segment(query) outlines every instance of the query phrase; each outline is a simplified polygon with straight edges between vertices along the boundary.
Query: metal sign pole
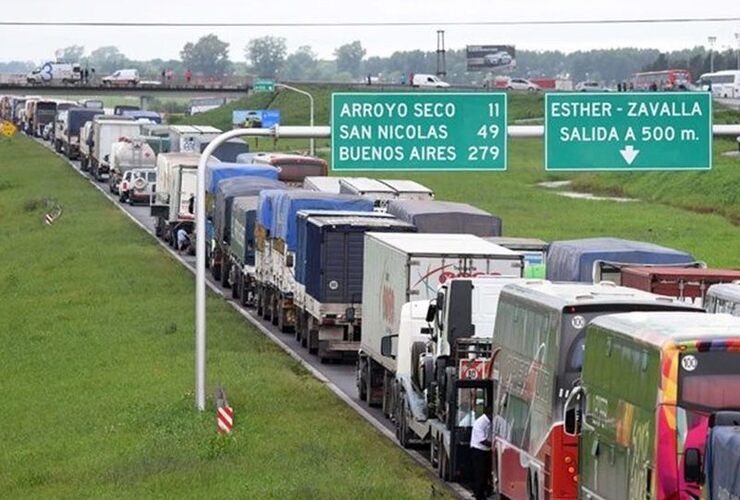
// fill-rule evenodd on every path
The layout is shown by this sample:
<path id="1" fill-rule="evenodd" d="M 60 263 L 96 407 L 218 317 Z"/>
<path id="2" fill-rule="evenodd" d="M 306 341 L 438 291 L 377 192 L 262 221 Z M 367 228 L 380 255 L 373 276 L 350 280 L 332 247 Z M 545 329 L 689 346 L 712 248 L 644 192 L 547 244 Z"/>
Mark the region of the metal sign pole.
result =
<path id="1" fill-rule="evenodd" d="M 310 110 L 310 126 L 313 127 L 314 125 L 314 99 L 312 95 L 308 92 L 302 90 L 282 83 L 276 83 L 274 87 L 284 88 L 298 93 L 307 96 L 309 100 Z M 310 149 L 309 154 L 314 157 L 315 153 L 315 140 L 312 136 L 310 139 Z"/>

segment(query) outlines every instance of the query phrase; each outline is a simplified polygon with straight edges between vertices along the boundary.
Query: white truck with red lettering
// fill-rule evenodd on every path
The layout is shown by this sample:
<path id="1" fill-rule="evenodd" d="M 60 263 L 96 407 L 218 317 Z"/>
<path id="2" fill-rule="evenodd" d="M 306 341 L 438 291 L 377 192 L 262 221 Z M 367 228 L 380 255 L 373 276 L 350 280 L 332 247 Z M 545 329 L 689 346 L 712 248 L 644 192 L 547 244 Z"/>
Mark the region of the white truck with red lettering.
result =
<path id="1" fill-rule="evenodd" d="M 382 405 L 386 414 L 390 414 L 389 404 L 396 372 L 396 359 L 383 354 L 381 346 L 384 337 L 398 335 L 402 314 L 402 307 L 408 302 L 435 299 L 440 286 L 454 278 L 463 277 L 492 276 L 522 277 L 524 256 L 470 234 L 398 233 L 365 233 L 364 269 L 362 303 L 363 319 L 360 349 L 356 369 L 356 377 L 359 396 L 371 405 Z"/>

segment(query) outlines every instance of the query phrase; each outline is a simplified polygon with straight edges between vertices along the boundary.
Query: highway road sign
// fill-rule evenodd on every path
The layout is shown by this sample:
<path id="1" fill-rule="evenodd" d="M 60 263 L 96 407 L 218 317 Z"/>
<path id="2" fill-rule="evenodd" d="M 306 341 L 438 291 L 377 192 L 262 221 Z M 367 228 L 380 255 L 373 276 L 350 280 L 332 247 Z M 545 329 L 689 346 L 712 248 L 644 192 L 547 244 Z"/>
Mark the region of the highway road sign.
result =
<path id="1" fill-rule="evenodd" d="M 254 92 L 274 92 L 275 88 L 275 80 L 256 80 L 254 83 Z"/>
<path id="2" fill-rule="evenodd" d="M 507 164 L 507 99 L 505 93 L 407 92 L 395 93 L 333 93 L 331 131 L 332 145 L 332 170 L 473 170 L 504 171 Z"/>
<path id="3" fill-rule="evenodd" d="M 547 93 L 545 99 L 545 168 L 550 170 L 710 170 L 712 163 L 712 111 L 710 94 L 705 92 L 655 92 L 605 93 Z"/>
<path id="4" fill-rule="evenodd" d="M 4 135 L 9 138 L 13 136 L 16 132 L 17 128 L 12 122 L 8 121 L 3 121 L 1 125 L 0 126 L 0 132 Z"/>

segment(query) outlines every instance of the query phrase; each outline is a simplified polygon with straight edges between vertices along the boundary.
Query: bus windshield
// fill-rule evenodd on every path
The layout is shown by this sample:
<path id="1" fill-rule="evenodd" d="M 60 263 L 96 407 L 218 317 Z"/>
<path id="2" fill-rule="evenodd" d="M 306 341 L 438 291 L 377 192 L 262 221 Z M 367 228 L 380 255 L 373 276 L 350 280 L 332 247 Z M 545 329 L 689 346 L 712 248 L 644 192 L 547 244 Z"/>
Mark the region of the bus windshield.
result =
<path id="1" fill-rule="evenodd" d="M 740 363 L 740 353 L 723 351 L 682 354 L 680 361 L 680 370 L 681 376 L 679 384 L 679 404 L 684 407 L 711 411 L 723 409 L 728 410 L 740 410 L 740 375 L 737 370 L 738 363 Z"/>

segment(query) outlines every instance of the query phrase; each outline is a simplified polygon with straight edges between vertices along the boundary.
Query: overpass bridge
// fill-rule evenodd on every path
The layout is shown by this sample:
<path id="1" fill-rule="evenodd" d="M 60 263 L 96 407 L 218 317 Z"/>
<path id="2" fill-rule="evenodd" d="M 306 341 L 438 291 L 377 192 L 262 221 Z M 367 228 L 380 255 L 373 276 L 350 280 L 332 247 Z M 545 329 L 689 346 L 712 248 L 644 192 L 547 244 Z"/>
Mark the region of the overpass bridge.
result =
<path id="1" fill-rule="evenodd" d="M 208 96 L 219 97 L 245 97 L 251 89 L 251 84 L 235 85 L 161 84 L 157 85 L 151 84 L 142 84 L 135 86 L 110 86 L 98 84 L 77 85 L 73 84 L 65 85 L 33 85 L 22 83 L 0 82 L 0 94 L 9 95 L 26 95 L 55 96 L 59 97 L 68 96 L 101 96 L 105 95 L 130 96 L 142 98 L 157 97 L 187 97 L 191 98 Z"/>

